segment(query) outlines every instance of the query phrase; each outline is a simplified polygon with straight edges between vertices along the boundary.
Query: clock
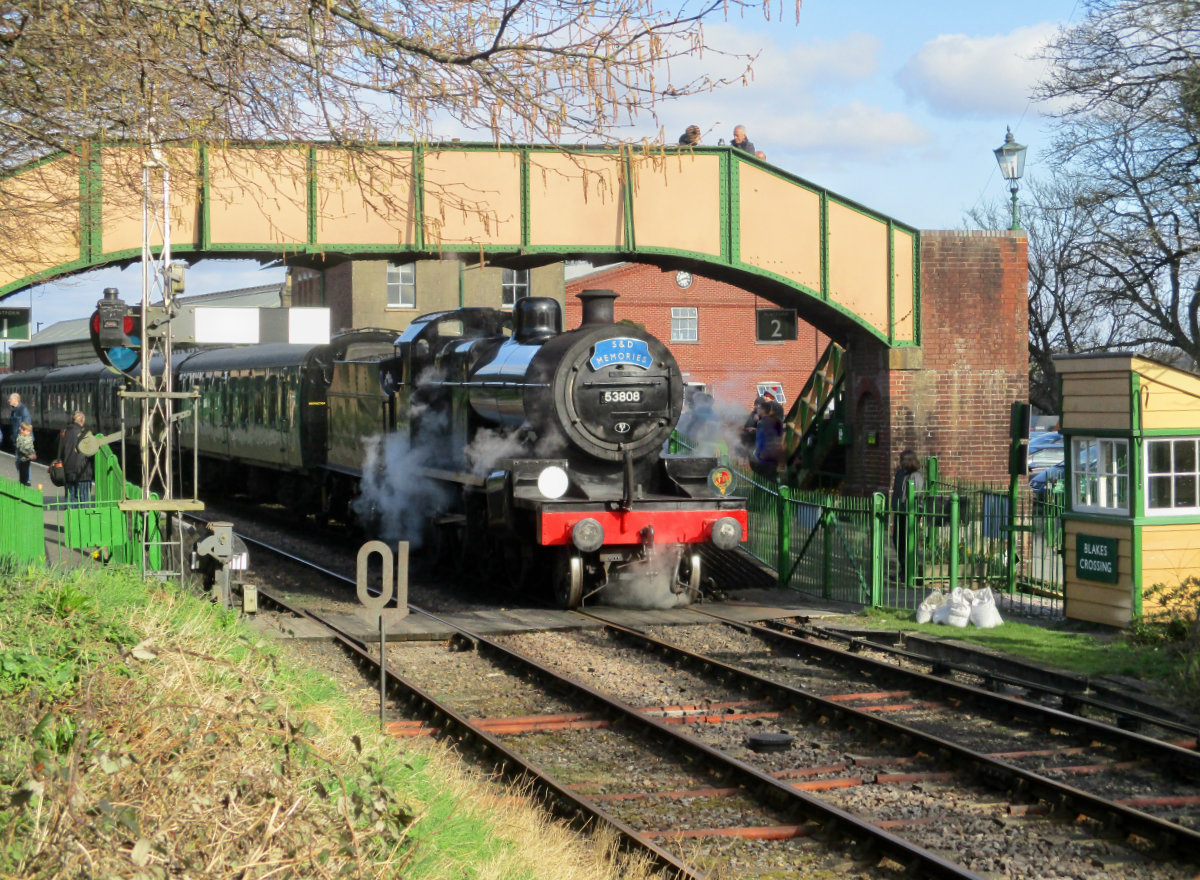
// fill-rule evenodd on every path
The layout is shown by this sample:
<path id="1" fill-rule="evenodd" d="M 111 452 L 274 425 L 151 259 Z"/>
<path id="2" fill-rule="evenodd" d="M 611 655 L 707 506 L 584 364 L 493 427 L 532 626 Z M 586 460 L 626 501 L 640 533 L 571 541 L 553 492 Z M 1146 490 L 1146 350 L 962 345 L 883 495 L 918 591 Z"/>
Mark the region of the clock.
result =
<path id="1" fill-rule="evenodd" d="M 679 270 L 676 274 L 675 279 L 678 286 L 683 289 L 689 288 L 693 282 L 693 277 L 690 272 L 683 270 Z"/>

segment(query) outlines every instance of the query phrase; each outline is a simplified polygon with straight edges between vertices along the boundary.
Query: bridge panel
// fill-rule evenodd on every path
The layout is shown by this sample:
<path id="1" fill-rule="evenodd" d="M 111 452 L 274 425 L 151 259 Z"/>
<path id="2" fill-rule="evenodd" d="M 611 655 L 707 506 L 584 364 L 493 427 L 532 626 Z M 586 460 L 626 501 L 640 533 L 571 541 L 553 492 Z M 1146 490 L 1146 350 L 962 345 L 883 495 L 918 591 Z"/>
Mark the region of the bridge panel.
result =
<path id="1" fill-rule="evenodd" d="M 899 342 L 916 343 L 920 316 L 916 305 L 919 301 L 919 282 L 916 270 L 917 250 L 916 236 L 906 230 L 893 226 L 892 233 L 893 285 L 892 308 L 893 343 Z"/>
<path id="2" fill-rule="evenodd" d="M 826 303 L 831 325 L 855 323 L 891 345 L 920 343 L 918 232 L 729 147 L 560 149 L 543 145 L 497 147 L 490 144 L 389 145 L 267 144 L 177 147 L 164 150 L 172 169 L 172 250 L 178 254 L 300 258 L 317 265 L 327 258 L 381 253 L 409 259 L 435 256 L 446 250 L 510 257 L 525 254 L 545 259 L 597 254 L 705 271 L 777 302 L 799 304 L 798 295 Z M 85 145 L 78 154 L 30 164 L 0 181 L 0 297 L 43 279 L 137 257 L 141 243 L 141 147 Z"/>
<path id="3" fill-rule="evenodd" d="M 82 230 L 80 222 L 81 187 L 80 176 L 80 160 L 73 156 L 36 164 L 18 176 L 5 179 L 0 186 L 0 217 L 4 218 L 4 243 L 0 247 L 0 290 L 35 272 L 43 272 L 59 265 L 75 266 L 81 263 Z M 34 256 L 29 265 L 22 260 L 22 253 Z"/>
<path id="4" fill-rule="evenodd" d="M 724 223 L 722 180 L 722 156 L 684 151 L 674 155 L 658 156 L 635 156 L 630 160 L 633 185 L 633 226 L 637 250 L 654 252 L 681 251 L 716 258 L 723 258 L 722 231 Z"/>
<path id="5" fill-rule="evenodd" d="M 620 155 L 574 155 L 558 152 L 531 152 L 529 159 L 529 249 L 559 253 L 566 249 L 581 252 L 618 252 L 626 250 L 626 207 L 624 199 L 624 158 Z"/>
<path id="6" fill-rule="evenodd" d="M 521 242 L 521 154 L 516 151 L 485 150 L 469 151 L 448 149 L 428 151 L 424 156 L 424 232 L 426 244 L 432 248 L 460 246 L 472 249 L 490 246 L 519 247 Z"/>
<path id="7" fill-rule="evenodd" d="M 111 147 L 101 150 L 99 167 L 100 179 L 104 184 L 99 193 L 100 216 L 99 239 L 95 245 L 97 251 L 109 254 L 139 255 L 142 247 L 142 157 L 140 153 L 126 148 Z M 186 248 L 199 246 L 199 228 L 198 221 L 200 202 L 198 166 L 199 150 L 194 147 L 164 149 L 163 154 L 171 173 L 171 208 L 172 242 Z"/>
<path id="8" fill-rule="evenodd" d="M 741 261 L 799 285 L 823 296 L 822 271 L 821 198 L 819 194 L 802 186 L 792 185 L 766 169 L 748 163 L 738 162 L 738 255 Z"/>
<path id="9" fill-rule="evenodd" d="M 850 207 L 831 201 L 828 206 L 829 299 L 851 313 L 859 315 L 883 335 L 889 335 L 889 245 L 888 226 Z"/>
<path id="10" fill-rule="evenodd" d="M 209 151 L 206 202 L 208 209 L 208 247 L 214 250 L 262 250 L 295 251 L 308 243 L 308 148 L 275 146 L 263 148 L 228 148 Z"/>
<path id="11" fill-rule="evenodd" d="M 412 149 L 389 149 L 353 151 L 318 148 L 314 150 L 316 241 L 328 246 L 357 245 L 385 250 L 417 245 L 417 226 L 416 191 L 412 184 L 414 173 L 414 158 Z"/>

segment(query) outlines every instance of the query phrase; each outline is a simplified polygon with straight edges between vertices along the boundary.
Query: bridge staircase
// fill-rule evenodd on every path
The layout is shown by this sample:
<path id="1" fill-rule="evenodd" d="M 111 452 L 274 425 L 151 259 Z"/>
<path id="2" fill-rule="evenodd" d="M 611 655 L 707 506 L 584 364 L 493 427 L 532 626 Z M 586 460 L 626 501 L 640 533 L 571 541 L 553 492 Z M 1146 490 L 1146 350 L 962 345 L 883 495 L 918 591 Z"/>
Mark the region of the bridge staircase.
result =
<path id="1" fill-rule="evenodd" d="M 845 349 L 830 341 L 807 382 L 785 417 L 785 440 L 787 451 L 787 483 L 794 488 L 805 489 L 818 488 L 835 489 L 844 481 L 846 472 L 845 451 L 849 438 L 845 415 Z"/>

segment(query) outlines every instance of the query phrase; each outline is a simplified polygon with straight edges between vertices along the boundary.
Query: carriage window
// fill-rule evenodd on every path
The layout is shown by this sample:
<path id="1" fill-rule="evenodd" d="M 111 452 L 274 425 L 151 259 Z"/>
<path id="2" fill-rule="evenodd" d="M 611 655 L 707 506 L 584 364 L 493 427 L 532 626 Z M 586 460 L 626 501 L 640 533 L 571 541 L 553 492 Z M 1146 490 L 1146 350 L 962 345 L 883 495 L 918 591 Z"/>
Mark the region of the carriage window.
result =
<path id="1" fill-rule="evenodd" d="M 279 418 L 279 381 L 278 377 L 273 375 L 268 378 L 267 383 L 267 390 L 266 401 L 267 405 L 266 420 L 268 425 L 273 427 L 277 425 Z"/>
<path id="2" fill-rule="evenodd" d="M 266 396 L 264 392 L 265 379 L 261 375 L 253 378 L 252 382 L 253 420 L 254 424 L 260 426 L 265 423 L 266 407 Z"/>

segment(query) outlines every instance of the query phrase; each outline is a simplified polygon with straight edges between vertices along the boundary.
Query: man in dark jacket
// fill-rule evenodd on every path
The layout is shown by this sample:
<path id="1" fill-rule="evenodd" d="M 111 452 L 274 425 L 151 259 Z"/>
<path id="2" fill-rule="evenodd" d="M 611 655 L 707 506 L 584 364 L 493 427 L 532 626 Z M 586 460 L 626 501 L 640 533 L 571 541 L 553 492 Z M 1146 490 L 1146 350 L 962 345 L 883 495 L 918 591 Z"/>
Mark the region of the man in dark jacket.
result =
<path id="1" fill-rule="evenodd" d="M 10 430 L 6 433 L 14 445 L 20 433 L 21 424 L 33 422 L 26 404 L 22 403 L 19 393 L 11 393 L 8 400 L 10 412 Z"/>
<path id="2" fill-rule="evenodd" d="M 90 503 L 92 498 L 92 486 L 94 479 L 94 468 L 92 459 L 78 449 L 79 440 L 86 433 L 85 426 L 86 417 L 82 411 L 75 411 L 72 420 L 60 434 L 57 457 L 63 463 L 66 498 L 69 506 L 78 506 Z"/>
<path id="3" fill-rule="evenodd" d="M 756 151 L 753 143 L 748 139 L 744 125 L 737 125 L 734 129 L 732 140 L 732 146 L 745 152 L 751 155 L 755 155 Z"/>

